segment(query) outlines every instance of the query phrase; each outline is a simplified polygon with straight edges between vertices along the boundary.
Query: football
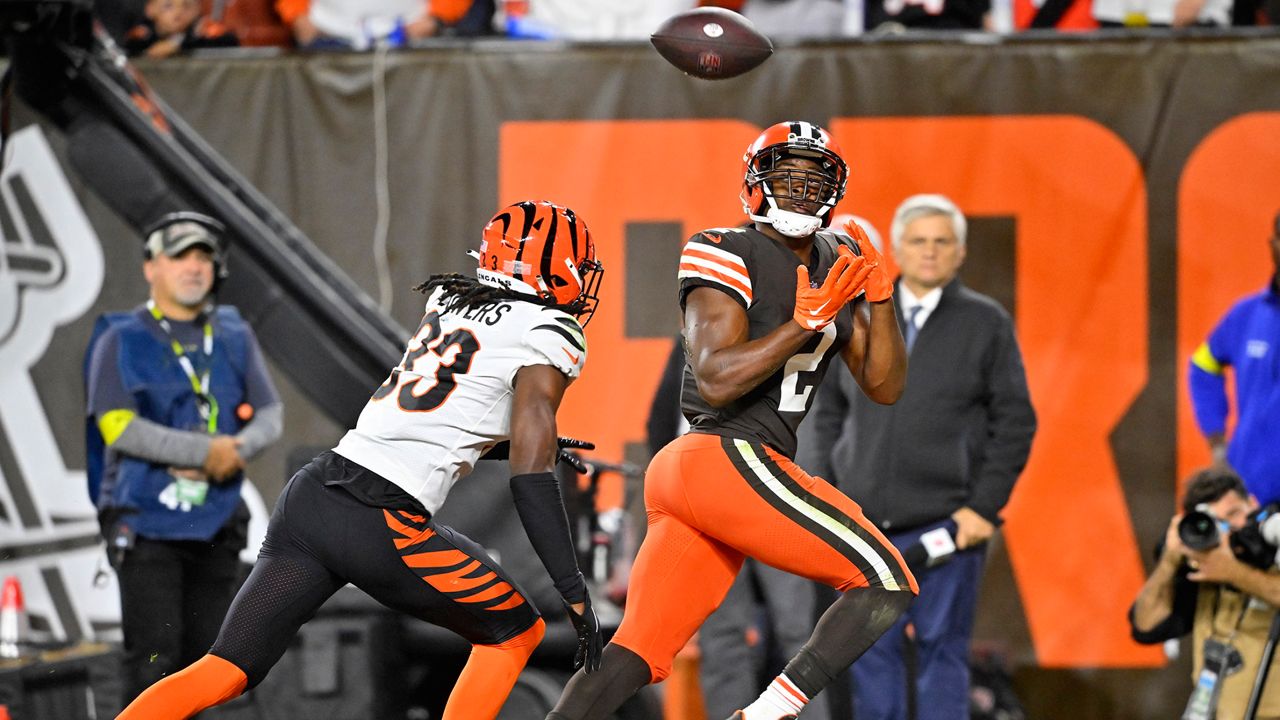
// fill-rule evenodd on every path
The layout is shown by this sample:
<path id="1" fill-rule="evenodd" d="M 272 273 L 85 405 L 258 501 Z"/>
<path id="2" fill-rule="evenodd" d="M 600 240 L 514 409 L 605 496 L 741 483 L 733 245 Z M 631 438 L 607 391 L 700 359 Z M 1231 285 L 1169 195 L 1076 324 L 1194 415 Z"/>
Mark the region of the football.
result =
<path id="1" fill-rule="evenodd" d="M 711 80 L 731 78 L 750 71 L 765 61 L 773 52 L 772 42 L 757 30 L 748 19 L 733 11 L 717 7 L 701 7 L 670 16 L 651 36 L 651 42 L 660 54 L 675 67 L 692 76 Z"/>

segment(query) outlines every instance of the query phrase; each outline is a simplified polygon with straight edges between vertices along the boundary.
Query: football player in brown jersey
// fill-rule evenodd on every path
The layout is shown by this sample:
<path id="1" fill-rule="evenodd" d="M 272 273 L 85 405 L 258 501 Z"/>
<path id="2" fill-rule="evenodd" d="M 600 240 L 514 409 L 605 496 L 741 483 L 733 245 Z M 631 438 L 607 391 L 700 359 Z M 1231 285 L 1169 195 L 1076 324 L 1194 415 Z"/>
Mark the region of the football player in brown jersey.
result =
<path id="1" fill-rule="evenodd" d="M 835 357 L 875 402 L 895 403 L 905 385 L 906 353 L 892 301 L 893 286 L 877 251 L 857 224 L 846 225 L 846 234 L 824 230 L 845 190 L 848 168 L 830 134 L 809 122 L 784 122 L 768 128 L 744 153 L 743 206 L 753 226 L 702 231 L 686 243 L 678 270 L 687 359 L 681 407 L 692 429 L 657 453 L 647 473 L 645 491 L 649 527 L 633 569 L 624 620 L 605 653 L 598 673 L 574 675 L 549 720 L 604 719 L 638 688 L 667 677 L 675 655 L 722 600 L 746 556 L 832 586 L 843 594 L 823 615 L 808 642 L 754 703 L 734 714 L 743 720 L 790 719 L 890 627 L 917 594 L 917 584 L 896 550 L 863 515 L 859 506 L 824 480 L 810 475 L 793 463 L 797 427 L 812 404 L 818 383 Z"/>

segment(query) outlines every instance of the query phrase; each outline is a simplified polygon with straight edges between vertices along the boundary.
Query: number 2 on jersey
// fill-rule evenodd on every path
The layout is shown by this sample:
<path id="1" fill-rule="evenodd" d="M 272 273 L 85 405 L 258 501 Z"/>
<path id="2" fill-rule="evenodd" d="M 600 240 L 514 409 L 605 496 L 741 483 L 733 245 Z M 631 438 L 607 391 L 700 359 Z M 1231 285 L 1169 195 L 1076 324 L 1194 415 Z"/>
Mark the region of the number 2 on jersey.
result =
<path id="1" fill-rule="evenodd" d="M 465 328 L 456 329 L 442 337 L 439 312 L 433 310 L 426 315 L 408 346 L 402 363 L 391 371 L 391 376 L 373 393 L 372 400 L 380 400 L 390 395 L 398 386 L 397 401 L 402 410 L 413 412 L 434 410 L 444 403 L 458 384 L 454 376 L 468 373 L 475 353 L 481 348 L 473 333 Z M 433 375 L 415 371 L 416 363 L 429 353 L 441 359 Z M 451 347 L 458 347 L 452 362 L 446 363 L 442 361 Z M 418 387 L 429 381 L 435 381 L 424 388 Z"/>
<path id="2" fill-rule="evenodd" d="M 830 323 L 821 329 L 821 333 L 816 339 L 816 347 L 810 351 L 797 354 L 788 359 L 784 367 L 784 375 L 780 387 L 779 410 L 783 412 L 806 412 L 814 386 L 810 381 L 812 373 L 816 371 L 827 350 L 835 341 L 837 334 L 835 323 Z"/>

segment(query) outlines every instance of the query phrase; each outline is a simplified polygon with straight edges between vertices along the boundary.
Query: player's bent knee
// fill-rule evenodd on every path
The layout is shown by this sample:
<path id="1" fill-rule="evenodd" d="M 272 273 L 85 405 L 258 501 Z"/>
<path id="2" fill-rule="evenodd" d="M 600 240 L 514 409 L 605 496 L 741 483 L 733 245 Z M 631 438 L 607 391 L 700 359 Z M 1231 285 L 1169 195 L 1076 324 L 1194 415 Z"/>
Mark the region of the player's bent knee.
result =
<path id="1" fill-rule="evenodd" d="M 534 646 L 538 645 L 545 636 L 546 630 L 546 623 L 540 616 L 526 633 L 530 635 L 530 644 Z"/>
<path id="2" fill-rule="evenodd" d="M 473 648 L 499 651 L 523 664 L 529 658 L 545 636 L 546 630 L 546 625 L 542 617 L 536 617 L 534 621 L 527 629 L 504 641 L 497 643 L 489 643 L 473 642 Z"/>
<path id="3" fill-rule="evenodd" d="M 244 675 L 245 681 L 245 691 L 251 690 L 258 686 L 266 677 L 274 663 L 255 663 L 232 652 L 228 652 L 226 648 L 220 648 L 215 644 L 206 657 L 211 657 L 224 662 L 226 667 L 234 668 Z"/>
<path id="4" fill-rule="evenodd" d="M 918 593 L 914 588 L 891 591 L 886 591 L 881 612 L 885 620 L 890 624 L 897 621 L 907 610 L 917 597 Z"/>
<path id="5" fill-rule="evenodd" d="M 850 590 L 851 595 L 858 597 L 858 604 L 865 608 L 871 608 L 867 621 L 869 625 L 883 625 L 887 627 L 897 620 L 907 609 L 915 599 L 917 595 L 913 588 L 903 588 L 892 590 L 880 587 L 864 588 Z"/>
<path id="6" fill-rule="evenodd" d="M 643 653 L 634 648 L 619 642 L 616 634 L 609 644 L 626 651 L 645 664 L 649 670 L 649 684 L 660 683 L 668 677 L 673 669 L 674 659 L 674 654 L 666 655 L 662 658 L 654 658 L 652 652 Z"/>
<path id="7" fill-rule="evenodd" d="M 893 589 L 877 586 L 869 587 L 865 585 L 855 585 L 842 592 L 857 593 L 876 596 L 880 602 L 895 605 L 901 605 L 904 609 L 913 601 L 918 594 L 913 588 L 904 587 Z"/>
<path id="8" fill-rule="evenodd" d="M 868 590 L 873 589 L 888 592 L 899 592 L 913 597 L 918 595 L 918 585 L 911 571 L 904 565 L 900 565 L 902 577 L 901 581 L 895 581 L 892 587 L 887 587 L 879 581 L 872 583 L 865 577 L 859 574 L 852 576 L 833 586 L 838 591 L 842 593 L 851 591 Z"/>
<path id="9" fill-rule="evenodd" d="M 529 628 L 512 638 L 495 646 L 503 649 L 524 650 L 526 654 L 531 654 L 545 636 L 546 630 L 546 622 L 539 616 Z"/>

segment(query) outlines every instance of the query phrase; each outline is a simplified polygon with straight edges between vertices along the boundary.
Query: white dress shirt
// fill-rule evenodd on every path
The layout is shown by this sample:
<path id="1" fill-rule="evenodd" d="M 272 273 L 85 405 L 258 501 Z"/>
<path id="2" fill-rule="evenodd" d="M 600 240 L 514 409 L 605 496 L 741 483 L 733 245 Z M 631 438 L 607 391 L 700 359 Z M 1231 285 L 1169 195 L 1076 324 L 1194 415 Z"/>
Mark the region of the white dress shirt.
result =
<path id="1" fill-rule="evenodd" d="M 901 310 L 904 320 L 911 321 L 911 311 L 915 306 L 920 306 L 920 310 L 916 315 L 914 323 L 917 330 L 923 327 L 928 318 L 936 308 L 941 299 L 942 287 L 938 287 L 928 292 L 922 297 L 918 297 L 909 289 L 905 283 L 901 283 L 899 287 L 901 298 Z"/>

